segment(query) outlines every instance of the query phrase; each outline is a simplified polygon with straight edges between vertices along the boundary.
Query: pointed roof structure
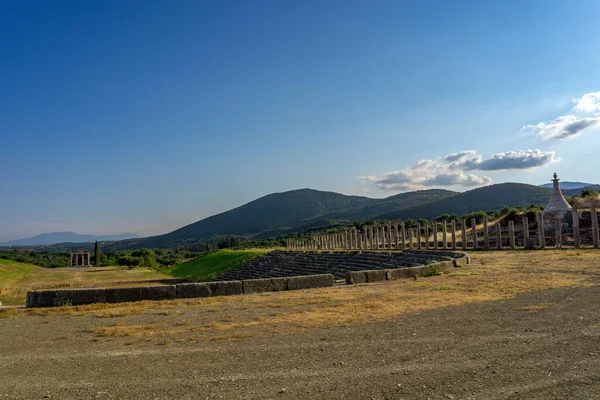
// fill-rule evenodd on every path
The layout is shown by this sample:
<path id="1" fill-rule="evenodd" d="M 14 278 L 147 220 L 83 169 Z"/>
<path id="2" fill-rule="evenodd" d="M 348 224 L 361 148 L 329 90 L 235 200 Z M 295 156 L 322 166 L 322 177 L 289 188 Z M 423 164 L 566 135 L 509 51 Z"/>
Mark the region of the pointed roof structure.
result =
<path id="1" fill-rule="evenodd" d="M 552 181 L 553 183 L 553 191 L 548 203 L 545 208 L 543 212 L 545 214 L 570 211 L 572 208 L 568 203 L 564 197 L 560 189 L 559 184 L 559 180 L 556 173 L 554 173 Z"/>

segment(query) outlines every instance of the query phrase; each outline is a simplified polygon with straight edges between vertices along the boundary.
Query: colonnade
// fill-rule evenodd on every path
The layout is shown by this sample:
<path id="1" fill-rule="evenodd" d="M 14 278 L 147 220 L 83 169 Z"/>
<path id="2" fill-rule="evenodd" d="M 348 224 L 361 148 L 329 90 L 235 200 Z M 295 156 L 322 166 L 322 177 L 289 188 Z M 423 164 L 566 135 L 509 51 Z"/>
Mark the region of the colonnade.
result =
<path id="1" fill-rule="evenodd" d="M 485 217 L 479 227 L 473 217 L 468 228 L 466 219 L 434 222 L 432 225 L 419 223 L 407 228 L 404 223 L 392 222 L 385 224 L 378 224 L 366 225 L 360 230 L 354 227 L 331 233 L 318 233 L 313 235 L 307 240 L 296 240 L 288 239 L 286 248 L 292 250 L 392 250 L 415 249 L 454 250 L 460 248 L 464 250 L 469 249 L 479 249 L 484 250 L 508 248 L 513 249 L 517 247 L 517 240 L 514 221 L 508 221 L 507 228 L 503 230 L 499 221 L 491 222 Z M 546 232 L 544 228 L 544 214 L 539 212 L 536 216 L 537 222 L 537 231 L 534 238 L 530 237 L 529 221 L 526 215 L 522 217 L 522 227 L 520 231 L 519 246 L 526 248 L 538 247 L 542 248 L 546 247 Z M 592 234 L 593 248 L 600 248 L 599 228 L 596 208 L 591 206 Z M 579 247 L 581 242 L 579 227 L 578 209 L 573 208 L 573 247 Z M 557 217 L 554 222 L 554 246 L 560 248 L 563 244 L 563 238 L 561 226 L 561 219 Z"/>

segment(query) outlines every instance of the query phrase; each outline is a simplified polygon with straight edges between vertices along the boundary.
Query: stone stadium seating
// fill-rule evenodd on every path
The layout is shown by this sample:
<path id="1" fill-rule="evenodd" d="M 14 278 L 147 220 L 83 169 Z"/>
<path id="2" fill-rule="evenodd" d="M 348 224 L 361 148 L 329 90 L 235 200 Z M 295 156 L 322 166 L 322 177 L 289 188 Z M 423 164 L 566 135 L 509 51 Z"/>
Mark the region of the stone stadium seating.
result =
<path id="1" fill-rule="evenodd" d="M 255 279 L 324 274 L 333 274 L 336 280 L 346 279 L 346 272 L 363 271 L 387 270 L 425 265 L 443 261 L 450 261 L 463 257 L 464 253 L 447 251 L 441 252 L 437 251 L 416 250 L 412 251 L 373 252 L 365 251 L 326 252 L 306 251 L 274 251 L 254 259 L 248 263 L 239 266 L 221 275 L 217 280 L 222 281 Z"/>

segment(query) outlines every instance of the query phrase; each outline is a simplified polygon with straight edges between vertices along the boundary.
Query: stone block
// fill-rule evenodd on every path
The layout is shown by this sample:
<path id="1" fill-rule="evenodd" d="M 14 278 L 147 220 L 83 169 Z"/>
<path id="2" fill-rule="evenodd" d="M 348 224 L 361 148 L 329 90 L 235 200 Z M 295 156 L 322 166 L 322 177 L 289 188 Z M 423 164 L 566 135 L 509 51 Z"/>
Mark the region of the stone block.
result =
<path id="1" fill-rule="evenodd" d="M 386 272 L 386 276 L 387 280 L 395 280 L 408 278 L 412 278 L 416 272 L 416 269 L 421 267 L 406 267 L 404 268 L 400 268 L 388 270 Z"/>
<path id="2" fill-rule="evenodd" d="M 454 267 L 462 267 L 466 265 L 467 265 L 467 258 L 465 257 L 460 258 L 454 259 Z"/>
<path id="3" fill-rule="evenodd" d="M 251 279 L 242 281 L 242 288 L 244 294 L 253 293 L 258 293 L 274 291 L 274 285 L 272 279 L 267 278 L 265 279 Z"/>
<path id="4" fill-rule="evenodd" d="M 370 271 L 364 271 L 364 273 L 366 277 L 366 281 L 369 282 L 385 281 L 386 279 L 386 275 L 387 271 L 385 270 L 372 270 Z"/>
<path id="5" fill-rule="evenodd" d="M 208 282 L 208 285 L 212 293 L 212 296 L 222 296 L 242 294 L 243 290 L 242 281 L 215 281 L 213 282 Z"/>
<path id="6" fill-rule="evenodd" d="M 53 290 L 31 291 L 27 293 L 26 304 L 27 307 L 52 307 L 70 305 L 74 306 L 106 302 L 105 289 L 69 289 L 67 290 Z"/>
<path id="7" fill-rule="evenodd" d="M 367 281 L 366 278 L 364 271 L 353 271 L 349 272 L 346 272 L 345 276 L 346 278 L 346 284 L 355 284 L 364 283 Z"/>
<path id="8" fill-rule="evenodd" d="M 176 298 L 195 298 L 208 297 L 212 295 L 211 291 L 207 283 L 186 283 L 182 284 L 176 284 Z"/>
<path id="9" fill-rule="evenodd" d="M 290 277 L 286 278 L 287 282 L 287 289 L 292 290 L 323 287 L 333 286 L 334 282 L 334 276 L 330 274 L 321 274 L 319 275 L 314 275 L 300 276 Z"/>
<path id="10" fill-rule="evenodd" d="M 287 280 L 284 276 L 279 278 L 270 278 L 273 283 L 273 290 L 276 291 L 282 291 L 287 289 Z"/>
<path id="11" fill-rule="evenodd" d="M 177 294 L 176 285 L 163 285 L 161 286 L 144 286 L 138 287 L 112 288 L 106 289 L 106 301 L 110 303 L 131 302 L 147 300 L 164 300 L 175 299 Z"/>

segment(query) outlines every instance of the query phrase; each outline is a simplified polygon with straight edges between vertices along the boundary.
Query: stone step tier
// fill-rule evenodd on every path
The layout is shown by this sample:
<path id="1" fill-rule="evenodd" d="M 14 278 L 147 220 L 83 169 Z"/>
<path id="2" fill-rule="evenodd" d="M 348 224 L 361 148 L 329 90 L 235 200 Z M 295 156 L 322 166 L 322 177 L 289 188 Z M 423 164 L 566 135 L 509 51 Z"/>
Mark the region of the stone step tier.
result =
<path id="1" fill-rule="evenodd" d="M 345 279 L 347 272 L 370 270 L 386 270 L 402 268 L 407 268 L 460 258 L 465 256 L 462 252 L 414 250 L 385 252 L 352 251 L 340 252 L 296 251 L 284 251 L 276 250 L 254 259 L 222 274 L 217 280 L 222 281 L 270 278 L 323 274 L 333 274 L 336 280 Z"/>

